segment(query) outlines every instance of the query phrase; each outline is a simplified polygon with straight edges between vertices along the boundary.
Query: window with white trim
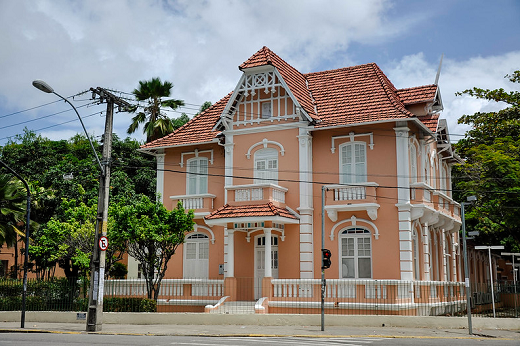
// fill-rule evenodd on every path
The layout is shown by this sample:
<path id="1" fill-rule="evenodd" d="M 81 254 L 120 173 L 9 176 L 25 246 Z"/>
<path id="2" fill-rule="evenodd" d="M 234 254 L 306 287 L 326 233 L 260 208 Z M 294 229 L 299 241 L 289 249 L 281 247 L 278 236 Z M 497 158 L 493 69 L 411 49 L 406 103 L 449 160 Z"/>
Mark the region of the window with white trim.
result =
<path id="1" fill-rule="evenodd" d="M 340 183 L 343 184 L 367 182 L 366 151 L 366 143 L 362 142 L 351 142 L 340 145 Z"/>
<path id="2" fill-rule="evenodd" d="M 187 160 L 187 172 L 188 170 L 187 179 L 187 195 L 204 194 L 208 192 L 208 159 L 203 157 L 198 157 Z"/>
<path id="3" fill-rule="evenodd" d="M 341 246 L 341 278 L 372 278 L 371 245 L 371 234 L 367 229 L 356 227 L 351 227 L 341 232 L 340 236 Z"/>
<path id="4" fill-rule="evenodd" d="M 274 184 L 278 184 L 278 151 L 273 148 L 267 148 L 256 151 L 254 156 L 255 160 L 255 164 L 254 173 L 255 184 L 269 183 Z"/>
<path id="5" fill-rule="evenodd" d="M 412 143 L 410 146 L 410 173 L 411 183 L 416 183 L 417 181 L 417 150 L 416 146 Z"/>
<path id="6" fill-rule="evenodd" d="M 261 118 L 263 119 L 267 119 L 271 117 L 271 103 L 270 101 L 268 102 L 262 102 L 261 105 Z"/>

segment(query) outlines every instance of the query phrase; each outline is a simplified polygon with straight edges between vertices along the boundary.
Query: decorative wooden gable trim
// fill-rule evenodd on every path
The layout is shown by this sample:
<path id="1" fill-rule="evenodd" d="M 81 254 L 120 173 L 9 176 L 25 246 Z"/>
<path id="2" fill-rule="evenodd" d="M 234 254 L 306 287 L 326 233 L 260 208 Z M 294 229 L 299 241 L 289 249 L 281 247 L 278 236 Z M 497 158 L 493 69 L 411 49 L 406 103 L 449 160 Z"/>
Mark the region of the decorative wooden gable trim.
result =
<path id="1" fill-rule="evenodd" d="M 264 122 L 285 121 L 297 119 L 307 120 L 309 122 L 313 121 L 300 104 L 286 83 L 277 69 L 271 66 L 263 66 L 243 73 L 231 97 L 221 115 L 220 119 L 215 128 L 217 128 L 222 124 L 227 131 L 234 126 L 263 123 Z M 271 111 L 278 115 L 266 117 L 262 112 L 263 103 L 271 102 Z M 270 94 L 271 98 L 261 99 L 259 93 Z"/>

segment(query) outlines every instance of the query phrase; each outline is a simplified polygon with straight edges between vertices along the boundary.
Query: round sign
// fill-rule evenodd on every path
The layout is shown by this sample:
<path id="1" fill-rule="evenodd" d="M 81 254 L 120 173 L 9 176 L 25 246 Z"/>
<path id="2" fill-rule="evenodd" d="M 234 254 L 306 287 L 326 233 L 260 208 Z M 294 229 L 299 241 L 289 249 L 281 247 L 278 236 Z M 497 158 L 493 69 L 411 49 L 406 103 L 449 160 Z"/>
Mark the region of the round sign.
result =
<path id="1" fill-rule="evenodd" d="M 108 240 L 106 236 L 101 236 L 99 240 L 99 248 L 103 251 L 107 250 L 108 246 Z"/>

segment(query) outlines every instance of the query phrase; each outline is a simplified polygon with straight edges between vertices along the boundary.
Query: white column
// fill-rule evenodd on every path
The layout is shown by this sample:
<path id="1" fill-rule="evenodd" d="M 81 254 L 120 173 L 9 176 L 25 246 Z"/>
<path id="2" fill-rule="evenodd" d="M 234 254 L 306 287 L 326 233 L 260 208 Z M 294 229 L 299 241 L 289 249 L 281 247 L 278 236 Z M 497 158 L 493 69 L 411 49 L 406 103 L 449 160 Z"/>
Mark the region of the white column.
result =
<path id="1" fill-rule="evenodd" d="M 400 262 L 401 280 L 414 280 L 413 269 L 412 234 L 411 212 L 409 182 L 410 184 L 409 149 L 409 137 L 408 139 L 409 127 L 399 126 L 394 128 L 396 139 L 396 161 L 397 171 L 398 201 L 396 205 L 398 208 L 399 230 L 400 258 Z"/>
<path id="2" fill-rule="evenodd" d="M 309 133 L 308 129 L 304 128 L 300 128 L 298 137 L 299 145 L 299 177 L 300 181 L 299 185 L 300 205 L 297 209 L 300 214 L 300 268 L 300 279 L 310 279 L 314 278 L 313 253 L 314 253 L 313 240 L 313 204 L 312 167 L 312 137 Z"/>
<path id="3" fill-rule="evenodd" d="M 233 150 L 234 146 L 233 139 L 233 135 L 226 134 L 226 144 L 224 145 L 225 149 L 225 187 L 233 185 Z M 224 204 L 227 204 L 228 202 L 227 190 L 225 190 L 224 200 Z"/>
<path id="4" fill-rule="evenodd" d="M 423 238 L 422 236 L 423 242 L 423 247 L 424 269 L 423 267 L 424 279 L 425 281 L 429 281 L 431 280 L 430 273 L 430 256 L 431 258 L 430 250 L 429 241 L 430 243 L 429 234 L 428 223 L 425 223 L 423 227 Z"/>
<path id="5" fill-rule="evenodd" d="M 225 277 L 234 277 L 234 229 L 228 229 L 226 230 L 227 236 L 227 243 L 225 255 L 226 256 L 225 273 Z"/>
<path id="6" fill-rule="evenodd" d="M 271 245 L 271 230 L 269 227 L 268 229 L 264 229 L 265 241 L 265 253 L 264 258 L 265 264 L 264 262 L 265 272 L 264 277 L 272 277 L 272 263 L 271 250 L 272 252 Z"/>
<path id="7" fill-rule="evenodd" d="M 164 170 L 165 154 L 156 154 L 156 168 L 157 166 L 156 175 L 156 193 L 161 195 L 162 200 L 163 205 L 165 203 L 164 190 Z"/>
<path id="8" fill-rule="evenodd" d="M 447 266 L 449 265 L 449 261 L 447 260 L 446 251 L 446 243 L 445 230 L 443 229 L 442 228 L 441 233 L 440 249 L 442 253 L 442 270 L 443 268 L 442 278 L 443 282 L 448 280 L 447 275 Z"/>

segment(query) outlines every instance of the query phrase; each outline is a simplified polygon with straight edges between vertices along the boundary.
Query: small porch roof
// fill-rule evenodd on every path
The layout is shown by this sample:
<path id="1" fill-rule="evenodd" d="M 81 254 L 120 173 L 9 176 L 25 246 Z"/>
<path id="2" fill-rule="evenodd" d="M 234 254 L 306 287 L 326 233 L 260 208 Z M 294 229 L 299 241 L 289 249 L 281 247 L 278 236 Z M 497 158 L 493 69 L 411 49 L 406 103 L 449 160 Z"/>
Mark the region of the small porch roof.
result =
<path id="1" fill-rule="evenodd" d="M 276 206 L 271 202 L 263 204 L 234 206 L 227 204 L 213 212 L 204 218 L 206 223 L 211 226 L 216 225 L 226 226 L 228 223 L 243 222 L 257 222 L 270 221 L 282 224 L 299 224 L 299 216 L 293 211 L 286 208 Z"/>

